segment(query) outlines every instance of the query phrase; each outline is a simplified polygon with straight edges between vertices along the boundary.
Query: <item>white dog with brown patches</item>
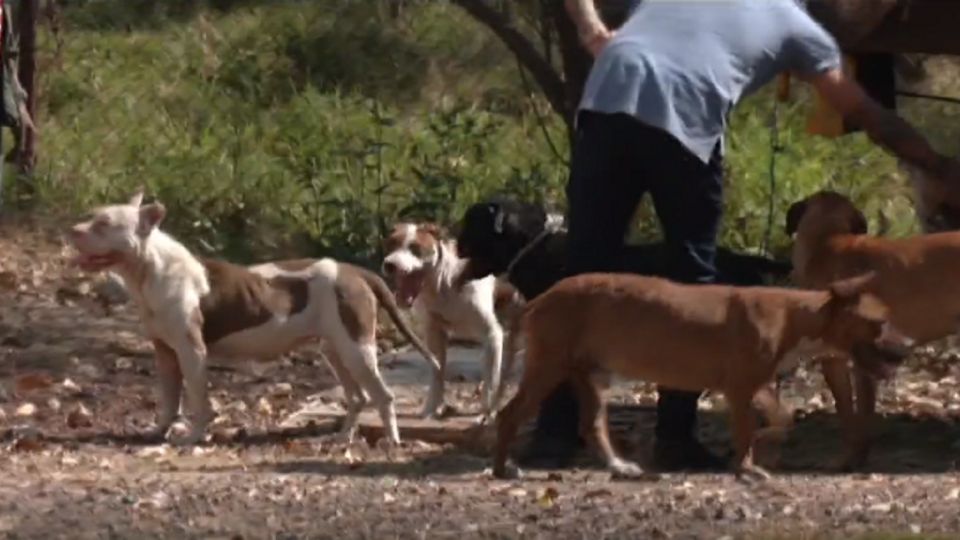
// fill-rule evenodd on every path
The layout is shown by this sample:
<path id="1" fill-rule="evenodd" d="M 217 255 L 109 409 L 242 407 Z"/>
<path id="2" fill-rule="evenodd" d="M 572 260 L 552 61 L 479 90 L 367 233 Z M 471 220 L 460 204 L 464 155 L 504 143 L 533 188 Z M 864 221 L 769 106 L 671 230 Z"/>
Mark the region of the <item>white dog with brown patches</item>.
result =
<path id="1" fill-rule="evenodd" d="M 159 203 L 142 205 L 142 192 L 128 203 L 97 208 L 86 220 L 72 227 L 67 237 L 79 253 L 76 263 L 86 271 L 112 270 L 119 274 L 140 309 L 145 331 L 154 344 L 160 397 L 156 431 L 176 444 L 193 444 L 204 438 L 205 428 L 214 415 L 207 395 L 207 356 L 271 360 L 306 342 L 321 339 L 326 355 L 343 387 L 348 409 L 339 435 L 350 441 L 355 434 L 358 416 L 369 398 L 379 410 L 389 443 L 399 443 L 393 395 L 379 374 L 375 335 L 378 305 L 384 307 L 397 326 L 439 373 L 439 363 L 403 320 L 386 283 L 372 272 L 329 259 L 272 262 L 247 268 L 222 261 L 195 258 L 186 247 L 158 228 L 166 209 Z M 183 419 L 178 420 L 183 393 Z"/>
<path id="2" fill-rule="evenodd" d="M 511 326 L 518 320 L 523 308 L 523 299 L 513 287 L 491 275 L 480 279 L 464 281 L 462 274 L 467 262 L 457 255 L 455 241 L 443 238 L 440 228 L 433 224 L 398 223 L 385 240 L 385 256 L 382 268 L 385 275 L 393 281 L 398 303 L 405 308 L 413 308 L 415 314 L 424 322 L 428 347 L 438 360 L 441 367 L 431 383 L 422 414 L 427 417 L 436 415 L 444 402 L 444 378 L 448 343 L 452 335 L 476 341 L 482 345 L 484 358 L 482 421 L 493 416 L 502 395 L 502 374 L 510 374 L 516 353 L 516 332 L 505 333 L 501 318 Z"/>

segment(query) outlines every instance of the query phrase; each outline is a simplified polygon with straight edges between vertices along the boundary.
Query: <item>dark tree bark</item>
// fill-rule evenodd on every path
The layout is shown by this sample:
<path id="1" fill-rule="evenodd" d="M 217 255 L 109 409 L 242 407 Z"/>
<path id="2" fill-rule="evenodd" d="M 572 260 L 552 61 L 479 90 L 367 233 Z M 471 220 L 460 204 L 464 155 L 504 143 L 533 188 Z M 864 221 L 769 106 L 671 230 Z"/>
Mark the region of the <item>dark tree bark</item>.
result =
<path id="1" fill-rule="evenodd" d="M 875 52 L 949 54 L 960 54 L 960 42 L 957 38 L 953 22 L 960 9 L 957 0 L 808 0 L 808 11 L 837 38 L 843 48 L 852 52 Z M 511 51 L 526 70 L 530 72 L 554 111 L 572 128 L 573 114 L 591 64 L 590 57 L 579 44 L 575 28 L 566 13 L 563 0 L 541 0 L 535 3 L 541 11 L 540 24 L 546 27 L 537 29 L 537 35 L 526 35 L 498 10 L 494 3 L 487 0 L 451 0 L 497 36 Z M 602 19 L 613 29 L 624 22 L 631 0 L 596 0 Z M 553 51 L 546 51 L 536 45 L 537 40 L 546 45 L 555 43 L 559 54 L 559 67 L 553 61 Z M 544 40 L 542 36 L 555 36 L 555 40 Z"/>
<path id="2" fill-rule="evenodd" d="M 21 0 L 17 16 L 17 23 L 20 42 L 20 53 L 18 71 L 20 82 L 26 93 L 26 108 L 30 118 L 36 121 L 36 88 L 35 84 L 36 66 L 36 27 L 38 12 L 38 0 Z M 34 124 L 30 122 L 23 122 L 17 157 L 17 164 L 21 173 L 26 174 L 32 173 L 36 160 L 36 136 Z"/>

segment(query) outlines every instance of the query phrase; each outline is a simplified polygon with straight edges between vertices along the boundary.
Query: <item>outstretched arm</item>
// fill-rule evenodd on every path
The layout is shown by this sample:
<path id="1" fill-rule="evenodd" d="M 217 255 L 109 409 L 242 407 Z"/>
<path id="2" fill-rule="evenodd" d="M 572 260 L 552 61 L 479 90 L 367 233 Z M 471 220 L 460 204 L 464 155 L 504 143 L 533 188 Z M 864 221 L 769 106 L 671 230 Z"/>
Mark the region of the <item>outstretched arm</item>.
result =
<path id="1" fill-rule="evenodd" d="M 840 69 L 832 69 L 810 78 L 812 84 L 826 101 L 847 118 L 863 129 L 873 142 L 883 147 L 904 161 L 921 169 L 934 177 L 944 180 L 955 180 L 960 187 L 960 165 L 954 160 L 938 154 L 929 144 L 927 140 L 908 123 L 896 114 L 880 105 L 867 95 L 860 85 L 844 75 Z"/>
<path id="2" fill-rule="evenodd" d="M 613 36 L 613 32 L 608 29 L 599 16 L 594 0 L 565 0 L 565 5 L 567 12 L 577 27 L 581 43 L 589 50 L 592 55 L 596 56 Z"/>

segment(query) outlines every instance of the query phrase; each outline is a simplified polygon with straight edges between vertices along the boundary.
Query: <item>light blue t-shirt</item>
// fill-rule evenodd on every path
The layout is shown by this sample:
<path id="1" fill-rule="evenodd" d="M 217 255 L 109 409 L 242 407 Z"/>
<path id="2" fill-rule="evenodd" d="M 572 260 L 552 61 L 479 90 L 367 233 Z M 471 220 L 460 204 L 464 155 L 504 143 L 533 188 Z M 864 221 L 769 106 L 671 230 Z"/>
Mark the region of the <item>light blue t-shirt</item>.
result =
<path id="1" fill-rule="evenodd" d="M 717 144 L 721 143 L 728 115 L 741 98 L 760 88 L 782 71 L 791 71 L 805 75 L 820 73 L 841 66 L 841 54 L 836 41 L 793 0 L 642 0 L 596 59 L 589 75 L 579 109 L 608 113 L 628 113 L 647 124 L 669 132 L 704 162 L 708 161 Z"/>

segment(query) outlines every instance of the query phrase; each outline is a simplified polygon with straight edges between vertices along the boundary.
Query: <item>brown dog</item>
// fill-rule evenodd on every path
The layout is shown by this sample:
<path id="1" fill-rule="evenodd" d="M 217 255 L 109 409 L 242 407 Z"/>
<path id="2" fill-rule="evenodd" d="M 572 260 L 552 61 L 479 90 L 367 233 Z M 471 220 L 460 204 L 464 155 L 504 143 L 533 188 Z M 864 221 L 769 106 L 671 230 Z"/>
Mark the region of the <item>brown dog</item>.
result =
<path id="1" fill-rule="evenodd" d="M 870 290 L 890 309 L 890 322 L 919 345 L 956 333 L 960 320 L 960 288 L 949 286 L 960 273 L 960 232 L 937 233 L 902 239 L 890 239 L 868 236 L 866 218 L 845 196 L 833 192 L 821 191 L 792 205 L 787 212 L 787 233 L 795 236 L 793 251 L 794 281 L 801 287 L 823 289 L 835 280 L 871 271 L 877 273 Z M 854 370 L 857 398 L 854 406 L 851 384 L 851 372 L 846 362 L 829 361 L 823 364 L 825 379 L 832 393 L 847 436 L 847 450 L 840 466 L 846 470 L 863 465 L 869 450 L 865 429 L 875 409 L 876 385 L 871 378 Z"/>
<path id="2" fill-rule="evenodd" d="M 835 284 L 829 292 L 795 290 L 767 287 L 738 287 L 715 285 L 682 285 L 662 279 L 625 274 L 586 274 L 563 280 L 529 304 L 523 320 L 527 349 L 526 368 L 517 393 L 499 415 L 493 474 L 502 478 L 514 477 L 520 472 L 507 464 L 507 452 L 519 426 L 561 380 L 573 381 L 580 406 L 581 434 L 599 448 L 610 470 L 617 476 L 635 477 L 644 474 L 640 467 L 617 456 L 608 438 L 606 413 L 596 375 L 605 371 L 689 391 L 706 388 L 722 392 L 728 401 L 735 449 L 733 469 L 753 479 L 766 478 L 766 473 L 752 464 L 751 447 L 754 431 L 751 403 L 755 394 L 780 369 L 803 357 L 806 351 L 831 350 L 853 355 L 863 368 L 876 376 L 886 376 L 905 353 L 906 340 L 884 321 L 884 306 L 860 293 L 873 276 L 862 276 Z"/>

